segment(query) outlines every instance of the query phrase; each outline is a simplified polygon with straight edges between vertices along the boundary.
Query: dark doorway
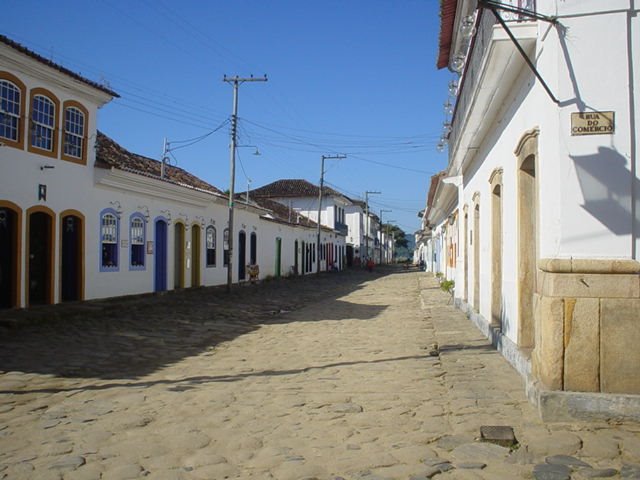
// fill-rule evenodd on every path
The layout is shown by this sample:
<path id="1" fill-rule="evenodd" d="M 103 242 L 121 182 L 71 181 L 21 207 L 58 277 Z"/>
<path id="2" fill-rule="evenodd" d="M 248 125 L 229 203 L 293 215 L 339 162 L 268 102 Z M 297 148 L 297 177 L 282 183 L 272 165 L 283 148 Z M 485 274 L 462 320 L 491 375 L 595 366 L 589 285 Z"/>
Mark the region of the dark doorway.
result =
<path id="1" fill-rule="evenodd" d="M 281 238 L 276 238 L 276 252 L 275 258 L 276 256 L 275 263 L 275 276 L 280 278 L 281 274 L 281 260 L 282 242 Z"/>
<path id="2" fill-rule="evenodd" d="M 28 305 L 39 305 L 52 303 L 52 279 L 53 281 L 52 269 L 53 223 L 52 218 L 48 213 L 39 211 L 29 215 L 29 238 L 28 267 Z"/>
<path id="3" fill-rule="evenodd" d="M 83 260 L 83 221 L 79 216 L 71 214 L 62 217 L 61 230 L 61 302 L 82 300 Z"/>
<path id="4" fill-rule="evenodd" d="M 251 233 L 250 238 L 250 264 L 253 265 L 257 265 L 257 237 L 256 233 Z"/>
<path id="5" fill-rule="evenodd" d="M 200 276 L 201 278 L 200 271 L 201 257 L 200 253 L 201 249 L 201 236 L 200 227 L 197 225 L 192 225 L 192 254 L 191 277 L 191 287 L 199 287 L 201 283 Z"/>
<path id="6" fill-rule="evenodd" d="M 352 267 L 353 265 L 354 255 L 354 251 L 353 246 L 347 245 L 346 249 L 346 253 L 347 267 Z"/>
<path id="7" fill-rule="evenodd" d="M 185 231 L 184 223 L 176 223 L 174 233 L 174 289 L 184 288 L 184 264 L 185 260 L 184 255 Z"/>
<path id="8" fill-rule="evenodd" d="M 240 281 L 245 279 L 246 275 L 246 235 L 244 231 L 240 231 L 238 239 L 239 243 L 238 248 L 238 278 Z"/>
<path id="9" fill-rule="evenodd" d="M 155 225 L 155 250 L 154 261 L 155 272 L 154 291 L 158 292 L 167 290 L 167 223 L 163 220 L 156 220 Z"/>
<path id="10" fill-rule="evenodd" d="M 18 286 L 20 282 L 18 273 L 19 251 L 19 227 L 18 214 L 12 209 L 5 207 L 0 207 L 0 308 L 10 308 L 19 306 L 18 290 Z"/>

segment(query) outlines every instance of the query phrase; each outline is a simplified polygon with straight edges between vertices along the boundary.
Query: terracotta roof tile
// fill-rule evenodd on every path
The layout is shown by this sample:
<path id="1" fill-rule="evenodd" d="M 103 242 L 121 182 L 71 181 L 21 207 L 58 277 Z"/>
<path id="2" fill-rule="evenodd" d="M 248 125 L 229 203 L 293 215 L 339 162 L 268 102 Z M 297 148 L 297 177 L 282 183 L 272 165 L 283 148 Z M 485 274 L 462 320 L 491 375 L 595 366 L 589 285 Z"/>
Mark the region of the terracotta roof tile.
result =
<path id="1" fill-rule="evenodd" d="M 114 97 L 119 98 L 119 95 L 105 86 L 90 80 L 60 65 L 49 60 L 7 37 L 1 34 L 0 35 L 0 42 L 36 60 L 41 63 L 58 71 L 93 88 L 97 89 Z"/>
<path id="2" fill-rule="evenodd" d="M 293 197 L 318 197 L 319 193 L 319 187 L 303 179 L 281 179 L 259 188 L 250 191 L 250 198 L 270 198 Z M 326 186 L 322 188 L 325 195 L 340 196 L 344 196 L 340 193 Z"/>
<path id="3" fill-rule="evenodd" d="M 98 131 L 96 141 L 96 167 L 101 168 L 114 168 L 150 177 L 176 184 L 217 194 L 224 194 L 221 190 L 180 168 L 168 165 L 165 166 L 165 178 L 161 179 L 161 162 L 153 159 L 129 152 L 109 137 Z"/>
<path id="4" fill-rule="evenodd" d="M 458 0 L 441 0 L 440 15 L 441 24 L 439 38 L 439 48 L 437 62 L 437 68 L 440 69 L 447 67 L 449 64 L 450 52 L 452 44 L 453 32 L 456 12 Z"/>

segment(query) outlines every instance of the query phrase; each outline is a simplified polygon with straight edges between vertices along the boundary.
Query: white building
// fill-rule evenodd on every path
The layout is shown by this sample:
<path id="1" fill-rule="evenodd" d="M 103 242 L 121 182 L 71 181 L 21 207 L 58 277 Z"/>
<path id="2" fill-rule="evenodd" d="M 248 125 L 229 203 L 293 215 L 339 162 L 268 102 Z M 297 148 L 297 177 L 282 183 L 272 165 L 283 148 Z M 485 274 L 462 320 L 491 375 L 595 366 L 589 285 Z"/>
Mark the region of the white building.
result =
<path id="1" fill-rule="evenodd" d="M 348 228 L 347 243 L 347 266 L 356 266 L 361 265 L 365 256 L 365 239 L 364 235 L 365 227 L 365 215 L 366 207 L 365 202 L 349 198 L 350 204 L 345 207 L 345 220 Z"/>
<path id="2" fill-rule="evenodd" d="M 443 180 L 437 185 L 428 220 L 434 252 L 439 249 L 445 259 L 437 267 L 456 282 L 456 301 L 494 342 L 524 377 L 531 397 L 546 418 L 612 415 L 640 417 L 640 360 L 638 318 L 640 310 L 640 199 L 638 148 L 639 103 L 640 17 L 629 0 L 538 0 L 493 2 L 469 0 L 442 0 L 439 65 L 460 73 L 449 139 L 449 163 Z"/>
<path id="3" fill-rule="evenodd" d="M 227 278 L 228 220 L 228 199 L 220 190 L 178 168 L 166 166 L 163 175 L 160 162 L 129 152 L 96 129 L 96 110 L 118 94 L 51 62 L 5 37 L 0 35 L 0 307 L 7 308 L 160 291 L 177 288 L 224 284 Z M 261 278 L 311 272 L 317 261 L 309 246 L 317 244 L 315 228 L 289 221 L 268 208 L 252 203 L 236 210 L 234 226 L 233 282 L 249 280 L 248 265 L 259 265 Z M 322 229 L 321 242 L 343 251 L 345 241 L 333 230 Z"/>
<path id="4" fill-rule="evenodd" d="M 350 203 L 349 199 L 331 188 L 323 187 L 322 203 L 319 208 L 320 192 L 319 187 L 305 180 L 297 179 L 281 179 L 248 192 L 250 197 L 254 201 L 268 200 L 279 203 L 287 208 L 289 221 L 305 224 L 318 221 L 318 212 L 320 212 L 320 224 L 334 231 L 335 237 L 327 243 L 321 242 L 320 255 L 320 270 L 323 271 L 335 267 L 341 269 L 346 265 L 346 239 L 348 232 L 348 227 L 345 221 L 345 209 Z M 313 243 L 317 247 L 317 240 Z"/>

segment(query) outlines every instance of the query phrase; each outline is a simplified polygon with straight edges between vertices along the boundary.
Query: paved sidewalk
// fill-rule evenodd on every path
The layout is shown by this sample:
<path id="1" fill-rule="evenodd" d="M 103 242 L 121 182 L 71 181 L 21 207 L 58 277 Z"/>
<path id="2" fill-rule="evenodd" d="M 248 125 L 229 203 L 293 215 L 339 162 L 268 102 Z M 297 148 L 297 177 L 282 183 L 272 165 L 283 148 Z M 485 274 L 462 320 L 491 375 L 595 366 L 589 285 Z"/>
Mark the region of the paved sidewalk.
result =
<path id="1" fill-rule="evenodd" d="M 287 480 L 468 479 L 535 478 L 583 478 L 610 473 L 627 478 L 640 478 L 640 425 L 544 425 L 526 400 L 521 379 L 463 315 L 451 305 L 432 277 L 416 271 L 388 270 L 371 274 L 360 271 L 275 282 L 235 289 L 231 296 L 218 289 L 202 289 L 152 296 L 42 308 L 30 312 L 0 313 L 0 322 L 11 326 L 0 332 L 0 479 L 203 479 L 246 478 Z M 513 427 L 519 444 L 511 449 L 477 441 L 481 426 L 505 425 Z M 576 463 L 578 458 L 594 467 L 540 466 L 547 458 L 553 463 Z M 40 317 L 24 326 L 14 322 Z M 552 455 L 573 455 L 572 459 Z"/>

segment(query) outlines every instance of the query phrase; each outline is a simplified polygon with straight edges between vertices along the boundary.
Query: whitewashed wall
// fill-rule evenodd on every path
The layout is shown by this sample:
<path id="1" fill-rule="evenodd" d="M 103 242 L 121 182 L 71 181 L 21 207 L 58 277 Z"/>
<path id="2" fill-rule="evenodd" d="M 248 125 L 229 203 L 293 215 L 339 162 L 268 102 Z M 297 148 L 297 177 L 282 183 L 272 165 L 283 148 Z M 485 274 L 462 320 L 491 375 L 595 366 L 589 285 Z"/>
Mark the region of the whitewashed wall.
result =
<path id="1" fill-rule="evenodd" d="M 567 28 L 567 39 L 562 42 L 554 29 L 539 21 L 538 69 L 558 98 L 566 105 L 559 108 L 552 102 L 526 66 L 512 87 L 497 118 L 495 127 L 484 139 L 471 164 L 464 173 L 463 195 L 458 207 L 461 211 L 466 204 L 469 209 L 469 234 L 473 229 L 473 196 L 477 191 L 480 195 L 480 315 L 491 319 L 491 195 L 489 179 L 494 169 L 503 168 L 502 206 L 503 210 L 503 271 L 504 333 L 515 342 L 517 334 L 517 160 L 513 151 L 523 134 L 534 127 L 540 128 L 537 178 L 539 187 L 539 257 L 631 258 L 633 244 L 631 206 L 633 185 L 638 189 L 638 179 L 631 176 L 631 140 L 629 122 L 627 19 L 626 12 L 564 18 L 559 21 Z M 587 110 L 616 111 L 616 133 L 612 135 L 572 136 L 570 113 Z M 560 15 L 599 11 L 606 9 L 601 1 L 548 1 L 540 0 L 537 9 L 542 13 L 555 13 L 556 6 Z M 473 305 L 474 263 L 472 246 L 468 258 L 467 300 Z M 469 238 L 460 241 L 456 282 L 463 282 L 464 249 L 469 246 Z M 607 2 L 606 10 L 627 9 L 628 1 Z M 632 36 L 637 39 L 638 18 L 632 21 Z M 458 223 L 460 235 L 464 236 L 463 212 Z M 638 48 L 634 48 L 632 61 L 638 66 Z"/>

